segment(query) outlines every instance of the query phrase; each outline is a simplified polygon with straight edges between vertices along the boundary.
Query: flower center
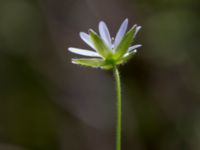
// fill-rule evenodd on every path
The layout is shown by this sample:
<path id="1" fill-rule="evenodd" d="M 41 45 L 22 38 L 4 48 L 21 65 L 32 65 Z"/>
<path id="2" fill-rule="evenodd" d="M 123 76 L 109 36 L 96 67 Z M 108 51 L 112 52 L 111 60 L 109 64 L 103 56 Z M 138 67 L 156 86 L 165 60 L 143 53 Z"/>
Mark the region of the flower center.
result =
<path id="1" fill-rule="evenodd" d="M 113 36 L 111 39 L 111 48 L 113 51 L 114 47 L 114 42 L 115 38 Z"/>
<path id="2" fill-rule="evenodd" d="M 112 66 L 116 64 L 116 61 L 113 59 L 106 59 L 105 62 L 106 60 L 106 64 L 112 65 Z"/>

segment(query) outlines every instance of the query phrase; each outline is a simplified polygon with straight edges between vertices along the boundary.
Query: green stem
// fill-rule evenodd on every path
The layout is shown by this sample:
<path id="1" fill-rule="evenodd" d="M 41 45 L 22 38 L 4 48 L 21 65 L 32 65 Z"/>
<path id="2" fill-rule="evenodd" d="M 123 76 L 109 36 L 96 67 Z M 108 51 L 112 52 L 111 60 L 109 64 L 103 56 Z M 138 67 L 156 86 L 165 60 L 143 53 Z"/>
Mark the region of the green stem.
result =
<path id="1" fill-rule="evenodd" d="M 120 75 L 118 70 L 116 66 L 114 68 L 114 73 L 116 82 L 117 96 L 117 121 L 116 136 L 116 150 L 121 150 L 121 118 L 122 114 L 121 116 L 122 109 L 121 106 L 122 108 L 121 103 L 121 88 Z"/>

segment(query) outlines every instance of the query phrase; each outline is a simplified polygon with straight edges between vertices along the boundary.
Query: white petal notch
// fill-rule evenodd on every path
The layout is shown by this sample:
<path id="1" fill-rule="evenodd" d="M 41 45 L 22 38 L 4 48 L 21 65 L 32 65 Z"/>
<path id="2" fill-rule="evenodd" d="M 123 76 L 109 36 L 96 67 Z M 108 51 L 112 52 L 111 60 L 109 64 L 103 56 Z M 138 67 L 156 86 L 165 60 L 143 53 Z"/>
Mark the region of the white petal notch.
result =
<path id="1" fill-rule="evenodd" d="M 68 48 L 69 51 L 73 53 L 85 56 L 94 57 L 101 57 L 99 54 L 93 51 L 83 49 L 70 47 L 71 48 Z"/>

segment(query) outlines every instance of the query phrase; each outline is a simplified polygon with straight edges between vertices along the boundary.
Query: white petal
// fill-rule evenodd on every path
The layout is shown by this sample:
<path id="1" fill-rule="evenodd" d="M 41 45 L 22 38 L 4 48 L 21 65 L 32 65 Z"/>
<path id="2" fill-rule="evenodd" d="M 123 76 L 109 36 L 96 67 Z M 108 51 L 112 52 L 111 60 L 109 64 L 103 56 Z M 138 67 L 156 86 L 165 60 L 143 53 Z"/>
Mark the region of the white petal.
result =
<path id="1" fill-rule="evenodd" d="M 136 45 L 129 47 L 128 52 L 130 52 L 142 46 L 143 45 L 137 44 L 139 45 Z"/>
<path id="2" fill-rule="evenodd" d="M 90 36 L 87 34 L 83 32 L 80 32 L 80 36 L 82 40 L 92 48 L 95 50 L 95 48 L 93 44 L 90 39 Z"/>
<path id="3" fill-rule="evenodd" d="M 71 48 L 68 48 L 69 51 L 73 53 L 75 53 L 81 55 L 93 57 L 101 57 L 99 54 L 93 51 L 83 49 L 75 48 L 69 47 Z"/>
<path id="4" fill-rule="evenodd" d="M 112 45 L 111 42 L 111 37 L 108 29 L 106 25 L 102 20 L 99 24 L 99 32 L 101 37 L 107 45 L 110 49 Z"/>
<path id="5" fill-rule="evenodd" d="M 134 38 L 135 38 L 137 34 L 142 27 L 140 26 L 139 25 L 136 29 L 135 33 L 134 34 Z"/>
<path id="6" fill-rule="evenodd" d="M 138 51 L 136 49 L 130 52 L 128 52 L 122 57 L 127 57 L 129 55 L 133 53 L 136 53 Z"/>
<path id="7" fill-rule="evenodd" d="M 114 43 L 114 49 L 117 48 L 117 47 L 121 41 L 123 37 L 126 32 L 128 25 L 128 19 L 125 19 L 121 25 L 116 35 Z"/>

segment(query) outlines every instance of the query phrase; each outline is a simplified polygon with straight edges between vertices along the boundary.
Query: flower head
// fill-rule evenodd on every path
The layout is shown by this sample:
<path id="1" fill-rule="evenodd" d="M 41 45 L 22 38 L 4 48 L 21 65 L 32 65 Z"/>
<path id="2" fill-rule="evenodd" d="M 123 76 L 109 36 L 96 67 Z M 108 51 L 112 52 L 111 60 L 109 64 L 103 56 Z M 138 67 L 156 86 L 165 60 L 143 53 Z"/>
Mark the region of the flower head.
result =
<path id="1" fill-rule="evenodd" d="M 95 67 L 105 69 L 111 69 L 115 66 L 122 64 L 128 61 L 137 51 L 136 49 L 143 46 L 139 44 L 131 46 L 138 32 L 141 28 L 141 26 L 134 25 L 128 32 L 126 32 L 128 25 L 128 19 L 125 19 L 121 25 L 115 37 L 116 38 L 111 38 L 109 31 L 105 23 L 102 20 L 99 24 L 99 36 L 96 32 L 91 29 L 89 29 L 89 34 L 83 33 L 85 32 L 80 32 L 80 36 L 83 41 L 90 46 L 93 50 L 88 50 L 77 48 L 72 47 L 68 48 L 69 51 L 77 54 L 90 57 L 91 58 L 72 59 L 72 63 L 78 64 L 86 66 Z"/>

